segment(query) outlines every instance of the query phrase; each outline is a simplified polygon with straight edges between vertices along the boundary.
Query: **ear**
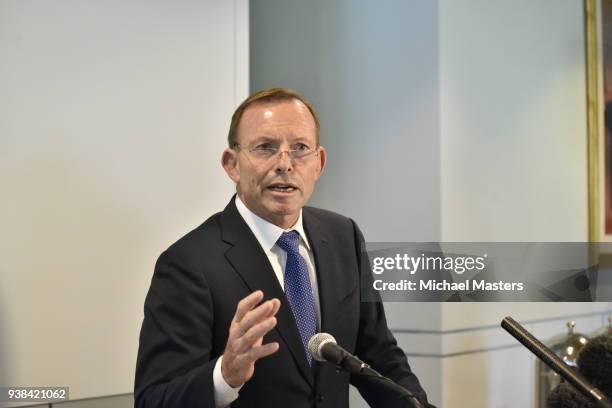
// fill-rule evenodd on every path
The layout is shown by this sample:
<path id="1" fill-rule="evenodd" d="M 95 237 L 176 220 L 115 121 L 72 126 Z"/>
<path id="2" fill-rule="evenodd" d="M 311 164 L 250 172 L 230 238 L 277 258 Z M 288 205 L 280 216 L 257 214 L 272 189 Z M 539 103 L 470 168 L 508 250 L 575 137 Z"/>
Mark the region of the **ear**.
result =
<path id="1" fill-rule="evenodd" d="M 321 176 L 324 170 L 326 163 L 326 150 L 321 146 L 320 148 L 319 146 L 317 173 L 316 177 L 316 181 Z"/>
<path id="2" fill-rule="evenodd" d="M 226 148 L 222 154 L 221 162 L 222 166 L 230 178 L 236 183 L 238 183 L 240 178 L 240 173 L 239 169 L 237 153 L 234 149 Z"/>

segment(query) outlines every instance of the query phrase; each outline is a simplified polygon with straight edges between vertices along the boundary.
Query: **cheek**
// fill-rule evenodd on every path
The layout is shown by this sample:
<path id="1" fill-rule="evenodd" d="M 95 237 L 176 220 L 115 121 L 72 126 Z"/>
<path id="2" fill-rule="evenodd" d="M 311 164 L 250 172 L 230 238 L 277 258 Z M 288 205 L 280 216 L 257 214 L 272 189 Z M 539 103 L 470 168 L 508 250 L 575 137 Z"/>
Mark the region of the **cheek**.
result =
<path id="1" fill-rule="evenodd" d="M 318 178 L 318 174 L 313 168 L 311 171 L 304 175 L 302 177 L 304 189 L 307 191 L 312 191 L 314 188 L 315 183 Z"/>
<path id="2" fill-rule="evenodd" d="M 253 169 L 249 169 L 249 171 L 245 171 L 241 176 L 241 180 L 243 181 L 243 185 L 253 193 L 258 194 L 260 193 L 260 190 L 263 190 L 263 183 L 265 178 L 265 174 L 260 171 L 257 171 Z"/>
<path id="3" fill-rule="evenodd" d="M 259 184 L 255 178 L 250 178 L 249 181 L 249 189 L 253 192 L 259 193 Z"/>

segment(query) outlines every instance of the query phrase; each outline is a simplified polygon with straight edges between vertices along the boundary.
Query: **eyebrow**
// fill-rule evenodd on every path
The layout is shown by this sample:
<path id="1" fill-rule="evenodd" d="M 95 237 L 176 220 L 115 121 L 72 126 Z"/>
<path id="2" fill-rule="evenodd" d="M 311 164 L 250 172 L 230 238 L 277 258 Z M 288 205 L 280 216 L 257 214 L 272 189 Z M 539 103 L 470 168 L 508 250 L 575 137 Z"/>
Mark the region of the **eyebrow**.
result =
<path id="1" fill-rule="evenodd" d="M 252 143 L 255 144 L 257 144 L 265 142 L 271 142 L 278 143 L 279 139 L 278 137 L 269 136 L 267 135 L 263 135 L 265 136 L 260 136 L 255 138 Z"/>
<path id="2" fill-rule="evenodd" d="M 281 138 L 282 137 L 267 135 L 261 135 L 263 136 L 259 136 L 254 139 L 253 143 L 270 142 L 279 142 Z M 311 141 L 307 138 L 303 136 L 299 136 L 294 140 L 291 141 L 292 144 L 297 143 L 311 144 Z M 316 141 L 312 141 L 312 143 L 316 143 Z"/>
<path id="3" fill-rule="evenodd" d="M 277 136 L 263 135 L 255 138 L 255 141 L 258 142 L 264 141 L 275 142 L 279 141 L 281 138 Z M 299 136 L 293 140 L 292 141 L 293 143 L 300 142 L 308 142 L 308 138 L 307 138 L 303 136 Z"/>

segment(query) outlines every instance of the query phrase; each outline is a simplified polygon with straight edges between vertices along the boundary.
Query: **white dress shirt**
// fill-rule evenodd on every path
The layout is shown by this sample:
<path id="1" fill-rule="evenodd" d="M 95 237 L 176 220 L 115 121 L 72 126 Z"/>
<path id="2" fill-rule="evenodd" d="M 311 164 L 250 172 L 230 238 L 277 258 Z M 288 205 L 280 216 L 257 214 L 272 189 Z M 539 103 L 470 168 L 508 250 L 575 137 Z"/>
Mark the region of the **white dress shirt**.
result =
<path id="1" fill-rule="evenodd" d="M 279 282 L 280 286 L 284 291 L 284 273 L 287 255 L 285 251 L 275 244 L 283 232 L 295 230 L 300 234 L 299 251 L 307 264 L 317 315 L 317 324 L 320 329 L 320 306 L 316 273 L 313 254 L 303 227 L 302 214 L 301 209 L 297 221 L 291 228 L 284 230 L 258 216 L 248 209 L 237 194 L 235 200 L 238 211 L 255 236 L 266 255 Z M 221 373 L 222 355 L 216 362 L 213 372 L 213 380 L 215 404 L 217 408 L 226 407 L 238 398 L 238 393 L 241 387 L 233 388 L 227 384 Z"/>

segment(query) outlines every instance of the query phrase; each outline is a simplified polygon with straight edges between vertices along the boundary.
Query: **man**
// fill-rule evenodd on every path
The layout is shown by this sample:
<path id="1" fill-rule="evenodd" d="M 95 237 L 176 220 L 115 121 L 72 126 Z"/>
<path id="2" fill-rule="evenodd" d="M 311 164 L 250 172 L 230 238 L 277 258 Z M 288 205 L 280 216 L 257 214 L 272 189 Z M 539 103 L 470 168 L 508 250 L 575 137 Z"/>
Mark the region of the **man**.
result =
<path id="1" fill-rule="evenodd" d="M 306 348 L 308 339 L 317 332 L 331 333 L 341 346 L 365 360 L 375 369 L 412 391 L 427 407 L 427 398 L 387 326 L 382 303 L 360 301 L 364 290 L 369 290 L 369 262 L 362 252 L 363 236 L 352 220 L 327 211 L 304 207 L 325 167 L 326 152 L 319 142 L 319 121 L 311 105 L 301 96 L 290 90 L 276 88 L 256 93 L 243 102 L 233 115 L 228 138 L 229 146 L 222 154 L 222 166 L 236 185 L 237 192 L 223 212 L 214 215 L 165 251 L 158 259 L 146 302 L 136 371 L 135 406 L 140 408 L 167 407 L 225 407 L 348 407 L 348 382 L 355 384 L 369 404 L 376 407 L 412 406 L 395 394 L 368 380 L 337 371 L 333 364 L 314 362 Z"/>

